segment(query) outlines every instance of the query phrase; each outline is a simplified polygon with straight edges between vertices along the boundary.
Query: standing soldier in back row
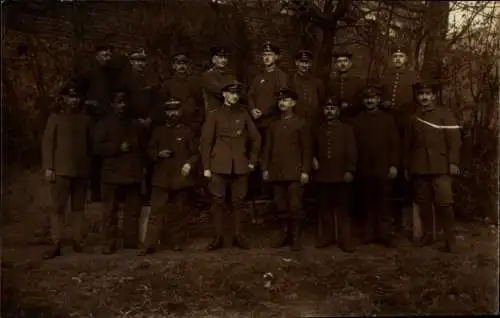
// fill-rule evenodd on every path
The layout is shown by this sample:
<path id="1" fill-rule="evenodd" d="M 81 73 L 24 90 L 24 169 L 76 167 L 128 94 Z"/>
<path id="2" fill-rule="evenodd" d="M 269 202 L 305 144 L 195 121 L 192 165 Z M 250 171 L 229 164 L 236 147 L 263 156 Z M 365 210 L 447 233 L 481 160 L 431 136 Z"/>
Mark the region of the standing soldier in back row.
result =
<path id="1" fill-rule="evenodd" d="M 334 52 L 336 74 L 332 77 L 327 85 L 328 96 L 337 96 L 341 104 L 341 113 L 340 117 L 341 121 L 348 123 L 354 119 L 360 110 L 360 101 L 358 97 L 365 83 L 362 78 L 353 74 L 351 70 L 352 66 L 352 54 L 347 52 Z"/>
<path id="2" fill-rule="evenodd" d="M 223 46 L 216 46 L 211 48 L 212 62 L 213 66 L 202 75 L 202 89 L 205 106 L 205 116 L 208 116 L 208 113 L 213 111 L 219 107 L 223 103 L 223 99 L 221 95 L 221 90 L 225 83 L 236 80 L 235 76 L 229 73 L 228 66 L 228 49 Z"/>
<path id="3" fill-rule="evenodd" d="M 452 184 L 452 177 L 460 173 L 459 167 L 461 140 L 458 124 L 450 110 L 436 104 L 437 84 L 429 82 L 421 82 L 413 85 L 418 105 L 416 113 L 410 120 L 405 142 L 404 161 L 407 173 L 413 180 L 415 201 L 420 206 L 424 235 L 418 245 L 422 246 L 433 244 L 433 207 L 434 205 L 436 218 L 443 229 L 446 241 L 444 250 L 450 252 L 456 252 L 456 240 L 454 230 L 454 218 Z"/>
<path id="4" fill-rule="evenodd" d="M 276 46 L 269 42 L 266 42 L 263 47 L 262 60 L 265 68 L 264 72 L 256 76 L 253 80 L 250 86 L 248 95 L 249 105 L 249 109 L 254 120 L 262 136 L 265 136 L 265 131 L 271 123 L 279 117 L 279 111 L 277 105 L 277 95 L 280 89 L 287 87 L 288 83 L 288 78 L 286 73 L 277 66 L 280 54 L 280 49 Z"/>
<path id="5" fill-rule="evenodd" d="M 298 95 L 297 105 L 295 110 L 295 114 L 305 119 L 310 127 L 314 127 L 318 122 L 319 116 L 321 113 L 320 105 L 324 102 L 325 88 L 322 81 L 311 74 L 312 61 L 313 57 L 311 52 L 307 50 L 301 50 L 296 56 L 295 62 L 297 70 L 296 71 L 291 78 L 292 86 Z"/>
<path id="6" fill-rule="evenodd" d="M 396 46 L 392 54 L 392 66 L 384 76 L 383 79 L 386 94 L 384 102 L 381 104 L 382 110 L 390 114 L 394 117 L 398 131 L 399 137 L 402 139 L 410 117 L 414 110 L 414 98 L 412 85 L 418 81 L 418 74 L 409 67 L 407 61 L 408 58 L 406 50 L 400 46 Z M 411 186 L 402 173 L 392 182 L 393 194 L 393 212 L 395 229 L 400 231 L 402 220 L 403 210 L 405 206 L 412 206 L 411 197 Z M 399 162 L 397 168 L 401 168 L 402 162 Z"/>
<path id="7" fill-rule="evenodd" d="M 189 73 L 190 61 L 189 56 L 186 52 L 180 51 L 175 54 L 172 58 L 172 64 L 173 74 L 162 86 L 162 91 L 168 95 L 179 99 L 182 103 L 182 122 L 192 128 L 197 136 L 198 135 L 205 116 L 205 108 L 204 110 L 201 88 L 198 83 L 198 79 Z"/>

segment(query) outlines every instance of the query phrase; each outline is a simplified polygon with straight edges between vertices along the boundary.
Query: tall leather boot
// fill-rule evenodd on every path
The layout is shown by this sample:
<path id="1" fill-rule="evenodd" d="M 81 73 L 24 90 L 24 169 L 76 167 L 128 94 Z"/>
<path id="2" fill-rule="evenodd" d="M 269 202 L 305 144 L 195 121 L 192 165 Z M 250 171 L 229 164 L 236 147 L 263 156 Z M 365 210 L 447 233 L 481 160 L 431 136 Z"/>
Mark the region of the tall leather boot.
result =
<path id="1" fill-rule="evenodd" d="M 213 222 L 215 235 L 213 239 L 206 248 L 210 251 L 221 249 L 224 245 L 224 235 L 223 231 L 224 225 L 223 215 L 224 213 L 224 209 L 227 208 L 224 198 L 217 197 L 213 196 L 213 203 L 211 208 L 211 212 L 213 216 Z"/>
<path id="2" fill-rule="evenodd" d="M 437 218 L 443 229 L 444 234 L 446 242 L 443 250 L 450 253 L 454 253 L 457 251 L 457 247 L 455 234 L 454 223 L 454 211 L 452 206 L 436 206 L 436 214 Z"/>
<path id="3" fill-rule="evenodd" d="M 292 237 L 292 241 L 291 250 L 294 251 L 298 251 L 302 249 L 302 225 L 300 221 L 301 220 L 295 220 L 291 223 L 293 224 Z"/>
<path id="4" fill-rule="evenodd" d="M 232 210 L 234 221 L 234 229 L 232 245 L 241 249 L 248 249 L 250 248 L 246 238 L 245 239 L 243 235 L 241 229 L 242 218 L 243 212 L 245 208 L 245 203 L 242 201 L 233 201 L 232 206 Z"/>
<path id="5" fill-rule="evenodd" d="M 291 232 L 290 221 L 287 219 L 283 219 L 285 220 L 281 220 L 281 227 L 279 236 L 275 243 L 272 246 L 272 248 L 281 248 L 291 244 Z"/>
<path id="6" fill-rule="evenodd" d="M 421 247 L 430 245 L 434 243 L 433 233 L 433 229 L 432 204 L 423 204 L 419 206 L 420 210 L 420 214 L 422 222 L 423 235 L 421 239 L 414 245 Z"/>

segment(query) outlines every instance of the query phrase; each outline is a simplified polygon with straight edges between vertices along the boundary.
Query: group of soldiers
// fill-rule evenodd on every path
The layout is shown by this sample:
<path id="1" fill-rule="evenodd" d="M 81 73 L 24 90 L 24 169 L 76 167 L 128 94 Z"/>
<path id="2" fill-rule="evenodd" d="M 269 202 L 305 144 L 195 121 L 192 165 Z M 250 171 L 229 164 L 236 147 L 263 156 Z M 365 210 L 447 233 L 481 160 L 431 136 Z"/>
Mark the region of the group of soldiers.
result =
<path id="1" fill-rule="evenodd" d="M 362 242 L 394 247 L 394 207 L 390 204 L 395 190 L 400 190 L 411 180 L 413 187 L 413 199 L 420 207 L 425 233 L 417 245 L 432 245 L 433 209 L 445 234 L 445 249 L 453 252 L 456 248 L 453 225 L 453 203 L 451 176 L 459 174 L 460 131 L 451 112 L 438 104 L 437 95 L 439 87 L 436 83 L 418 80 L 418 76 L 406 66 L 407 55 L 400 47 L 392 55 L 393 68 L 383 78 L 384 86 L 351 74 L 351 53 L 334 53 L 336 74 L 325 84 L 310 73 L 314 55 L 306 49 L 298 52 L 295 59 L 296 71 L 289 75 L 279 67 L 280 49 L 268 41 L 262 47 L 263 71 L 252 80 L 246 95 L 243 85 L 228 69 L 229 51 L 224 46 L 212 47 L 212 67 L 198 78 L 190 74 L 190 59 L 187 52 L 179 52 L 171 58 L 173 76 L 159 85 L 149 83 L 144 71 L 148 58 L 143 49 L 129 54 L 127 64 L 115 63 L 110 46 L 97 46 L 95 67 L 69 82 L 62 90 L 59 110 L 49 117 L 42 143 L 43 166 L 47 180 L 52 183 L 51 246 L 44 257 L 51 258 L 61 255 L 61 235 L 66 204 L 70 198 L 74 224 L 73 251 L 80 252 L 83 247 L 82 223 L 89 180 L 92 200 L 103 202 L 104 254 L 113 254 L 119 247 L 118 210 L 123 203 L 123 247 L 137 249 L 140 255 L 155 253 L 161 235 L 166 230 L 173 250 L 182 251 L 186 238 L 186 219 L 189 215 L 191 190 L 206 179 L 211 196 L 214 238 L 208 246 L 209 251 L 219 249 L 228 244 L 244 249 L 250 248 L 241 229 L 245 198 L 254 178 L 273 191 L 274 212 L 280 221 L 279 237 L 273 246 L 300 250 L 305 215 L 303 205 L 304 189 L 314 186 L 318 201 L 318 232 L 316 246 L 321 249 L 336 242 L 344 252 L 353 252 L 351 224 L 356 211 L 360 211 Z M 151 209 L 146 236 L 143 242 L 138 239 L 139 217 L 143 203 L 151 199 Z"/>

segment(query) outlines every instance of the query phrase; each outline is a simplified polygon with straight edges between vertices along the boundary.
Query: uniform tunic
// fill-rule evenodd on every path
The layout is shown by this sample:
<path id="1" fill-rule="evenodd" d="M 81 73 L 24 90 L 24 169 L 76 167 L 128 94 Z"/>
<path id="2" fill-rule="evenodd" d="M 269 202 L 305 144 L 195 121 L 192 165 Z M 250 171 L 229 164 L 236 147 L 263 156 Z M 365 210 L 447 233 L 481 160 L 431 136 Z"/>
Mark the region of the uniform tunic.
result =
<path id="1" fill-rule="evenodd" d="M 259 109 L 262 113 L 262 115 L 256 122 L 257 127 L 262 128 L 266 128 L 275 120 L 279 117 L 279 110 L 277 106 L 277 97 L 276 95 L 279 90 L 288 86 L 289 82 L 287 74 L 277 67 L 272 70 L 264 72 L 256 76 L 251 83 L 248 94 L 249 109 Z"/>
<path id="2" fill-rule="evenodd" d="M 341 109 L 341 121 L 349 121 L 355 117 L 358 114 L 360 106 L 360 101 L 359 94 L 361 90 L 365 84 L 366 80 L 363 79 L 348 72 L 344 73 L 338 73 L 332 77 L 327 85 L 327 89 L 329 96 L 335 96 L 340 99 L 341 102 L 345 102 L 348 104 L 348 108 Z"/>
<path id="3" fill-rule="evenodd" d="M 292 85 L 295 91 L 298 95 L 297 105 L 295 109 L 295 113 L 306 120 L 310 127 L 314 127 L 318 120 L 321 111 L 320 107 L 325 99 L 325 87 L 321 80 L 308 73 L 302 74 L 296 72 L 292 78 Z"/>
<path id="4" fill-rule="evenodd" d="M 162 91 L 167 92 L 171 96 L 181 101 L 182 105 L 182 112 L 183 122 L 188 125 L 196 131 L 200 128 L 205 118 L 205 110 L 202 104 L 202 93 L 201 88 L 198 83 L 200 80 L 194 77 L 182 74 L 175 74 L 162 85 Z"/>
<path id="5" fill-rule="evenodd" d="M 222 97 L 221 90 L 226 83 L 232 82 L 236 80 L 236 77 L 225 70 L 221 70 L 214 67 L 203 73 L 202 78 L 202 88 L 203 96 L 205 104 L 205 113 L 209 114 L 208 113 L 216 109 L 220 106 L 222 101 Z"/>

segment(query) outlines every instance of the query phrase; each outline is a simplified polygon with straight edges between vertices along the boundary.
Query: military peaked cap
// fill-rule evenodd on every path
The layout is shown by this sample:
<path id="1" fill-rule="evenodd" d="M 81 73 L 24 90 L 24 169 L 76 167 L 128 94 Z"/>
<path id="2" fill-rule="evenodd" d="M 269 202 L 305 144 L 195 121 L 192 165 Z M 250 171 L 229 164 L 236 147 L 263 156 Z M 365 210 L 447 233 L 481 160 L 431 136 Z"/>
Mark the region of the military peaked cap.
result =
<path id="1" fill-rule="evenodd" d="M 210 51 L 212 56 L 218 55 L 216 56 L 228 56 L 229 54 L 227 47 L 223 46 L 216 46 L 212 47 Z"/>
<path id="2" fill-rule="evenodd" d="M 301 61 L 306 61 L 308 62 L 312 60 L 313 59 L 313 55 L 311 51 L 307 50 L 302 50 L 298 52 L 296 56 L 296 60 Z"/>
<path id="3" fill-rule="evenodd" d="M 239 82 L 234 80 L 227 83 L 222 87 L 221 92 L 226 92 L 224 91 L 233 92 L 241 92 L 242 88 L 242 84 Z"/>
<path id="4" fill-rule="evenodd" d="M 340 107 L 340 100 L 335 96 L 330 96 L 332 97 L 328 97 L 325 103 L 324 107 L 332 106 L 339 107 Z"/>
<path id="5" fill-rule="evenodd" d="M 426 80 L 422 80 L 424 81 L 417 82 L 412 85 L 413 91 L 416 92 L 417 92 L 424 89 L 430 89 L 434 92 L 437 92 L 439 88 L 439 83 L 435 82 L 437 81 Z"/>
<path id="6" fill-rule="evenodd" d="M 134 60 L 145 60 L 147 56 L 145 50 L 141 48 L 133 52 L 129 55 L 129 59 Z"/>
<path id="7" fill-rule="evenodd" d="M 170 96 L 172 97 L 169 97 L 165 100 L 164 105 L 165 110 L 176 110 L 180 109 L 181 105 L 181 101 L 177 98 Z"/>
<path id="8" fill-rule="evenodd" d="M 263 51 L 264 53 L 269 52 L 277 54 L 280 54 L 280 50 L 278 46 L 275 45 L 269 41 L 266 41 L 263 46 Z"/>
<path id="9" fill-rule="evenodd" d="M 291 99 L 296 100 L 298 99 L 298 95 L 297 94 L 293 89 L 286 87 L 279 90 L 277 95 L 278 99 L 279 100 L 289 98 L 293 98 Z"/>
<path id="10" fill-rule="evenodd" d="M 62 88 L 60 92 L 60 95 L 65 96 L 81 96 L 82 94 L 82 89 L 76 83 L 70 82 L 65 85 Z"/>
<path id="11" fill-rule="evenodd" d="M 382 89 L 380 86 L 373 84 L 369 84 L 362 90 L 361 94 L 363 97 L 380 96 L 382 95 Z"/>
<path id="12" fill-rule="evenodd" d="M 333 55 L 334 58 L 345 57 L 349 58 L 350 60 L 352 57 L 352 53 L 345 51 L 336 51 L 338 52 L 334 52 Z"/>
<path id="13" fill-rule="evenodd" d="M 176 62 L 188 62 L 189 60 L 189 56 L 187 52 L 181 51 L 176 53 L 172 56 L 172 60 Z"/>
<path id="14" fill-rule="evenodd" d="M 391 53 L 393 54 L 398 53 L 403 53 L 407 55 L 409 50 L 406 46 L 400 43 L 396 43 L 392 45 Z"/>

